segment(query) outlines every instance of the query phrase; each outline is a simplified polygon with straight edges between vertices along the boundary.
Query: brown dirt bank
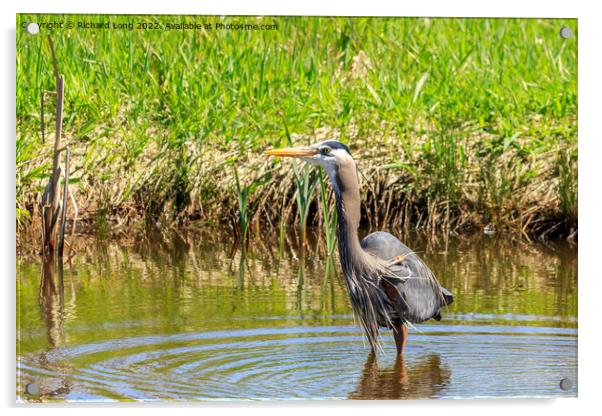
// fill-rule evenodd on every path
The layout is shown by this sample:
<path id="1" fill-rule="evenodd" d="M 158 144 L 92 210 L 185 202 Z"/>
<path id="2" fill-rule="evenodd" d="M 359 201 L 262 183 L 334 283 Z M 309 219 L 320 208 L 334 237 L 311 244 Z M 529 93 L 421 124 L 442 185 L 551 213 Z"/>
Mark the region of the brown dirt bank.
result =
<path id="1" fill-rule="evenodd" d="M 384 137 L 368 141 L 357 138 L 347 139 L 360 171 L 363 225 L 372 229 L 421 230 L 428 234 L 481 232 L 492 230 L 525 239 L 577 239 L 577 144 L 561 139 L 555 144 L 530 149 L 531 137 L 505 138 L 465 129 L 453 139 L 438 140 L 423 136 L 402 140 Z M 263 155 L 263 148 L 242 149 L 236 143 L 207 145 L 188 141 L 185 146 L 172 150 L 148 146 L 133 164 L 114 160 L 109 164 L 103 162 L 109 155 L 97 154 L 80 142 L 73 151 L 76 200 L 79 206 L 78 233 L 120 236 L 154 223 L 173 228 L 219 224 L 226 225 L 237 234 L 240 208 L 234 177 L 237 172 L 247 197 L 246 209 L 250 225 L 250 238 L 254 239 L 268 228 L 277 229 L 298 223 L 298 208 L 295 195 L 297 186 L 291 160 L 272 160 Z M 17 246 L 22 252 L 39 243 L 39 216 L 40 180 L 17 202 L 17 206 L 29 213 L 29 217 L 17 226 Z M 308 225 L 321 225 L 322 217 L 319 187 L 310 196 Z M 313 137 L 293 136 L 295 144 L 338 136 L 335 130 L 319 130 Z M 317 170 L 308 172 L 310 183 L 318 183 Z"/>

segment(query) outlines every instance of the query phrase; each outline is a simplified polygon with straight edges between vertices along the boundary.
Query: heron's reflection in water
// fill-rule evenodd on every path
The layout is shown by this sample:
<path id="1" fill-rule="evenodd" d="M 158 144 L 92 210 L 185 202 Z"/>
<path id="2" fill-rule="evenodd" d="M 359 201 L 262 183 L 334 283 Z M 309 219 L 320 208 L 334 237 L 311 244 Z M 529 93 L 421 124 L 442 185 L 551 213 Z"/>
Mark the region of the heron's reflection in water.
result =
<path id="1" fill-rule="evenodd" d="M 351 399 L 416 399 L 434 397 L 446 387 L 451 377 L 451 370 L 441 366 L 441 361 L 438 354 L 430 354 L 414 362 L 406 364 L 403 358 L 398 357 L 393 367 L 379 369 L 375 355 L 371 353 L 366 361 L 358 387 L 350 396 Z"/>

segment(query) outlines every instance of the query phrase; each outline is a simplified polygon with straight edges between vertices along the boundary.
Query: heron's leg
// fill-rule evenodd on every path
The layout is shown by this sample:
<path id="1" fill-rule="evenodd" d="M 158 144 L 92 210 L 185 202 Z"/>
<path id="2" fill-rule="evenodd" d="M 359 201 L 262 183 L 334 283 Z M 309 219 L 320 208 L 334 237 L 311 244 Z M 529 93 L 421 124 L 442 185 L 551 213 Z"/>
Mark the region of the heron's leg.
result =
<path id="1" fill-rule="evenodd" d="M 405 324 L 401 323 L 401 324 L 397 326 L 393 329 L 393 333 L 396 345 L 397 351 L 397 356 L 403 356 L 409 330 Z"/>

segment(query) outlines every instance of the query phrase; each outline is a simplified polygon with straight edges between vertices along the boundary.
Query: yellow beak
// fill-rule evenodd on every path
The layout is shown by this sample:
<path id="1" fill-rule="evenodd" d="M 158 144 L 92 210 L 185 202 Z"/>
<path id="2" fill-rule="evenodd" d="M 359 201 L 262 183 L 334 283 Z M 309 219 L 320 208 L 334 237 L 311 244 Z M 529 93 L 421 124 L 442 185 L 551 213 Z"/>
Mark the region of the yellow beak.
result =
<path id="1" fill-rule="evenodd" d="M 300 158 L 313 156 L 317 154 L 319 150 L 309 147 L 297 147 L 295 148 L 290 148 L 274 149 L 268 150 L 264 153 L 271 156 L 290 157 L 295 157 Z"/>

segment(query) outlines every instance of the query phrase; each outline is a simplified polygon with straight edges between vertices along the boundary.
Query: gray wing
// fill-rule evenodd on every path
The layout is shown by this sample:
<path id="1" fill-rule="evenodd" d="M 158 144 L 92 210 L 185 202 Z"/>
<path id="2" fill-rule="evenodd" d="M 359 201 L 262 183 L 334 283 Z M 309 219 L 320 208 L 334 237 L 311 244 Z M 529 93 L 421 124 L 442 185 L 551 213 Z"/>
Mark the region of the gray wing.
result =
<path id="1" fill-rule="evenodd" d="M 361 242 L 361 246 L 367 253 L 386 261 L 392 261 L 401 257 L 403 259 L 388 266 L 393 275 L 383 279 L 384 290 L 389 298 L 396 313 L 402 321 L 417 323 L 433 318 L 437 320 L 441 319 L 440 308 L 453 303 L 453 295 L 446 289 L 441 287 L 430 269 L 412 250 L 392 235 L 386 232 L 375 232 L 365 237 Z"/>

